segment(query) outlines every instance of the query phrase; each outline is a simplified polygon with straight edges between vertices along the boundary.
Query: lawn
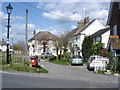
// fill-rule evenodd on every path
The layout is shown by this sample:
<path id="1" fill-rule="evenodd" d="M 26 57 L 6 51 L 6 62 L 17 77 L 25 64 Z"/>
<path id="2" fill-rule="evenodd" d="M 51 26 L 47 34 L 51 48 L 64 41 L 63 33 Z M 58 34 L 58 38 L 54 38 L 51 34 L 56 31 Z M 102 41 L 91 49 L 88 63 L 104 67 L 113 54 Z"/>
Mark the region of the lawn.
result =
<path id="1" fill-rule="evenodd" d="M 59 60 L 51 60 L 53 61 L 49 61 L 52 63 L 64 65 L 70 65 L 70 62 Z"/>
<path id="2" fill-rule="evenodd" d="M 28 66 L 32 63 L 28 60 L 25 60 L 26 55 L 25 57 L 25 55 L 21 55 L 17 54 L 16 56 L 16 54 L 12 55 L 10 60 L 10 64 L 6 64 L 6 53 L 2 52 L 0 52 L 0 70 L 8 70 L 12 71 L 10 70 L 15 71 L 27 72 L 38 73 L 48 73 L 48 70 L 46 70 L 43 68 L 39 66 L 35 67 L 32 67 Z"/>
<path id="3" fill-rule="evenodd" d="M 43 68 L 39 66 L 35 67 L 30 67 L 27 65 L 23 65 L 19 63 L 15 63 L 17 64 L 10 64 L 2 65 L 2 68 L 0 69 L 4 70 L 8 70 L 12 71 L 10 70 L 15 71 L 27 72 L 36 73 L 48 73 L 48 70 L 46 70 Z"/>

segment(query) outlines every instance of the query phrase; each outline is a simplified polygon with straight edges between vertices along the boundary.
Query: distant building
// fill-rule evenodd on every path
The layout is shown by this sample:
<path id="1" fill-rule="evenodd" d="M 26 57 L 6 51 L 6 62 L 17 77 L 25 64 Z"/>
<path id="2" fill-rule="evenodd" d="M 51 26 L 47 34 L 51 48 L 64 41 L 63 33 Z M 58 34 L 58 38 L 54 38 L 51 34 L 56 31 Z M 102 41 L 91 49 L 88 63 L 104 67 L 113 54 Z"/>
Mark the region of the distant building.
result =
<path id="1" fill-rule="evenodd" d="M 4 40 L 3 38 L 1 42 L 0 40 L 0 51 L 4 51 L 2 52 L 6 51 L 7 47 L 7 44 Z"/>
<path id="2" fill-rule="evenodd" d="M 114 56 L 116 57 L 117 55 L 120 59 L 120 1 L 116 0 L 118 2 L 111 2 L 111 5 L 110 6 L 108 18 L 107 25 L 110 25 L 110 35 L 108 44 L 108 48 L 107 46 L 109 52 Z"/>
<path id="3" fill-rule="evenodd" d="M 30 56 L 35 55 L 42 55 L 47 54 L 56 55 L 56 49 L 55 45 L 56 43 L 57 37 L 51 33 L 47 31 L 41 31 L 36 34 L 34 30 L 34 35 L 28 42 L 29 50 L 29 54 Z"/>
<path id="4" fill-rule="evenodd" d="M 4 40 L 3 38 L 1 42 L 0 40 L 0 51 L 5 52 L 6 52 L 7 46 L 7 44 Z M 9 51 L 11 51 L 12 53 L 13 50 L 9 44 Z"/>

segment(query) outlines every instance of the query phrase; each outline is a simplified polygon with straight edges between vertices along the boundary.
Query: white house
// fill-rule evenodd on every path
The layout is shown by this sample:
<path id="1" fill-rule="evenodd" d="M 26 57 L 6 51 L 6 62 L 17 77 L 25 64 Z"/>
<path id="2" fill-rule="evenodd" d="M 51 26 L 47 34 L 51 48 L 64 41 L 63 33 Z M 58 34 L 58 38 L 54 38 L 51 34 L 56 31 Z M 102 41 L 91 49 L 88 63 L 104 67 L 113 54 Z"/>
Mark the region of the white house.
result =
<path id="1" fill-rule="evenodd" d="M 110 28 L 108 26 L 107 28 L 101 29 L 95 33 L 90 36 L 93 38 L 93 42 L 96 43 L 99 41 L 102 43 L 104 43 L 104 48 L 106 49 L 108 44 L 110 32 Z"/>
<path id="2" fill-rule="evenodd" d="M 86 36 L 87 36 L 91 35 L 95 33 L 101 29 L 107 28 L 106 27 L 102 22 L 101 23 L 99 19 L 95 19 L 89 22 L 89 19 L 88 22 L 84 23 L 80 22 L 78 24 L 78 28 L 76 28 L 77 30 L 72 36 L 70 39 L 71 42 L 73 42 L 73 46 L 74 45 L 80 48 L 81 51 L 82 49 L 82 44 L 85 37 Z M 82 53 L 79 54 L 82 56 Z"/>
<path id="3" fill-rule="evenodd" d="M 29 51 L 29 55 L 31 56 L 36 55 L 40 55 L 44 54 L 42 55 L 47 54 L 56 55 L 56 47 L 55 46 L 57 37 L 51 33 L 46 31 L 41 31 L 36 34 L 34 32 L 34 36 L 28 41 Z"/>
<path id="4" fill-rule="evenodd" d="M 2 41 L 0 41 L 0 51 L 4 51 L 2 52 L 6 51 L 7 47 L 7 43 L 2 39 Z"/>

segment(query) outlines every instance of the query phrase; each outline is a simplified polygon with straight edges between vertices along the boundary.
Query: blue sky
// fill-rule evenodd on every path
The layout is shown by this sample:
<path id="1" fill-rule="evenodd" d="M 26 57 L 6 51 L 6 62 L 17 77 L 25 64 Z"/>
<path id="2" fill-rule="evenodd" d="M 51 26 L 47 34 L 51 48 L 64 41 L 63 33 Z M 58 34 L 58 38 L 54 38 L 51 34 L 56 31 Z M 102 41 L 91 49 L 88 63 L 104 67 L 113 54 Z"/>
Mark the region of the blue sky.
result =
<path id="1" fill-rule="evenodd" d="M 25 18 L 26 12 L 25 14 L 26 7 L 29 11 L 28 18 L 28 39 L 30 39 L 33 35 L 33 31 L 36 30 L 36 32 L 43 31 L 49 31 L 57 36 L 62 34 L 63 32 L 70 31 L 77 27 L 77 23 L 81 20 L 83 20 L 83 17 L 88 16 L 90 17 L 90 20 L 92 20 L 96 18 L 99 18 L 102 23 L 106 24 L 108 14 L 109 10 L 109 2 L 10 2 L 11 5 L 13 8 L 13 10 L 11 14 L 11 25 L 12 27 L 10 29 L 10 43 L 13 37 L 15 43 L 16 42 L 19 40 L 21 40 L 25 41 Z M 2 37 L 6 40 L 6 31 L 7 19 L 6 7 L 9 3 L 9 2 L 2 2 L 2 9 L 0 12 L 0 20 L 2 20 Z M 82 13 L 86 10 L 86 14 Z"/>

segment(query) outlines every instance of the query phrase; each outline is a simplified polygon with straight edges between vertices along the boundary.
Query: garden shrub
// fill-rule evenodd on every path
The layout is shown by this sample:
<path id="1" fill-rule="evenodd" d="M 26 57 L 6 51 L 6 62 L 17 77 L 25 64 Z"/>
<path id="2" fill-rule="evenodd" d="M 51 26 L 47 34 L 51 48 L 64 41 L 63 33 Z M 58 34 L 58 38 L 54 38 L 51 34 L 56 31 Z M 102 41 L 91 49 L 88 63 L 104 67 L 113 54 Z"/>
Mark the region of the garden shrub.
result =
<path id="1" fill-rule="evenodd" d="M 58 58 L 55 56 L 53 56 L 48 59 L 51 61 L 56 60 Z"/>

